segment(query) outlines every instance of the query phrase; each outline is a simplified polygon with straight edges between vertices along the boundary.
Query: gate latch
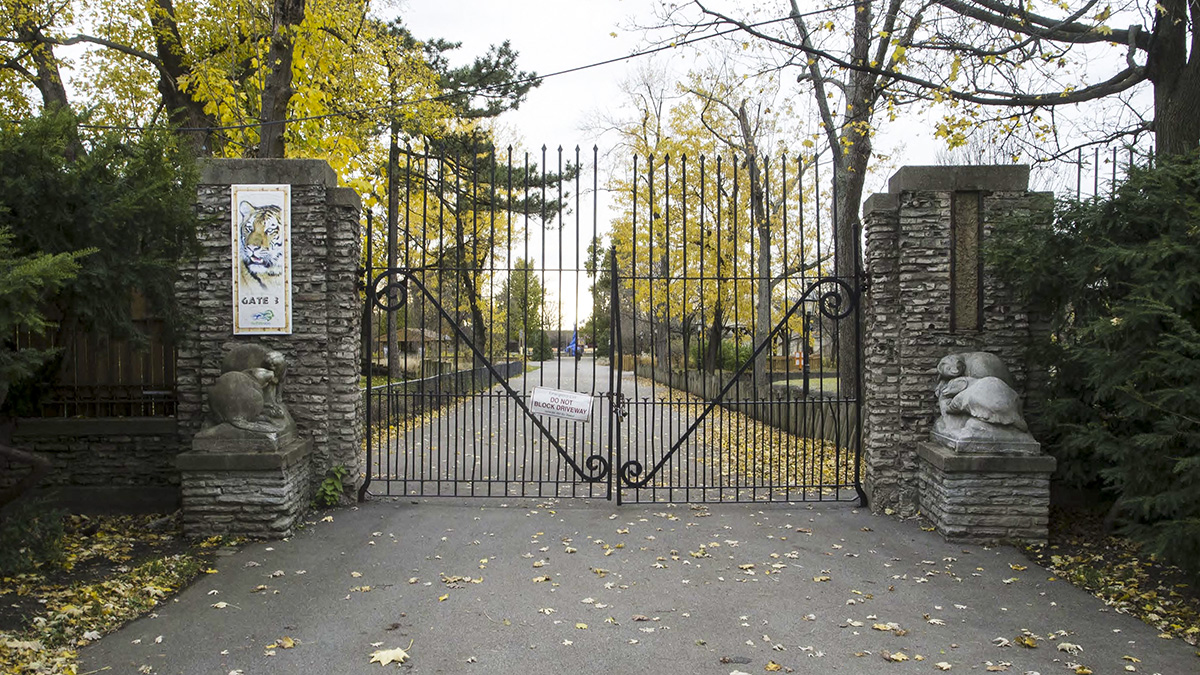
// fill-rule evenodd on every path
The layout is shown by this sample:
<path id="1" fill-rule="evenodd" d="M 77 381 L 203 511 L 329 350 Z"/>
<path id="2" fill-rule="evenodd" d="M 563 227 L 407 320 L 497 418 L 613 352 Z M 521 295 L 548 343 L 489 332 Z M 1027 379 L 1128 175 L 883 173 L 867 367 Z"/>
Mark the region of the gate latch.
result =
<path id="1" fill-rule="evenodd" d="M 612 401 L 612 406 L 613 412 L 620 416 L 620 419 L 623 420 L 627 418 L 629 414 L 627 403 L 628 399 L 624 396 L 622 392 L 613 392 L 609 394 Z"/>

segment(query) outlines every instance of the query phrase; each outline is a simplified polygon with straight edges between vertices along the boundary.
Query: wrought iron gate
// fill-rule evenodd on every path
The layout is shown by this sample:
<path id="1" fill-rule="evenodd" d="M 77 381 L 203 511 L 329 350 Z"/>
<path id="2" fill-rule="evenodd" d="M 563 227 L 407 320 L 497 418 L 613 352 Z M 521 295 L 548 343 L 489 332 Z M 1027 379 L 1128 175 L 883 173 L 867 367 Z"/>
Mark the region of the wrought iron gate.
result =
<path id="1" fill-rule="evenodd" d="M 599 153 L 549 156 L 544 146 L 538 158 L 478 151 L 463 157 L 405 150 L 391 173 L 396 184 L 386 225 L 368 214 L 363 364 L 367 419 L 365 495 L 597 497 L 630 501 L 864 500 L 860 480 L 859 276 L 856 237 L 838 237 L 821 195 L 818 164 L 810 158 L 742 163 L 735 159 L 634 158 L 625 179 L 611 179 L 608 232 L 601 231 Z M 535 387 L 575 391 L 592 400 L 588 421 L 576 422 L 532 413 L 529 399 Z"/>

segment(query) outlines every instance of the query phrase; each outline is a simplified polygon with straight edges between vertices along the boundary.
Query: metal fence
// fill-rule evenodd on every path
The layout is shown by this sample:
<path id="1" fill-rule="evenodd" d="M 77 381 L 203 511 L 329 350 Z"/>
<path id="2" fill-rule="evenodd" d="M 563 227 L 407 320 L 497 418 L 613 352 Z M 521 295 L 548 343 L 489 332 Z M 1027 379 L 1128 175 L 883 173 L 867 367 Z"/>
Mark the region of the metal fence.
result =
<path id="1" fill-rule="evenodd" d="M 811 156 L 747 162 L 734 158 L 634 158 L 603 176 L 598 152 L 525 153 L 407 148 L 394 163 L 389 213 L 369 215 L 364 343 L 368 428 L 366 491 L 381 495 L 602 497 L 619 501 L 813 499 L 860 499 L 858 404 L 858 250 L 839 249 L 829 193 Z M 590 417 L 577 421 L 531 412 L 536 390 L 566 390 L 590 402 Z M 431 374 L 472 384 L 434 391 L 413 384 Z"/>

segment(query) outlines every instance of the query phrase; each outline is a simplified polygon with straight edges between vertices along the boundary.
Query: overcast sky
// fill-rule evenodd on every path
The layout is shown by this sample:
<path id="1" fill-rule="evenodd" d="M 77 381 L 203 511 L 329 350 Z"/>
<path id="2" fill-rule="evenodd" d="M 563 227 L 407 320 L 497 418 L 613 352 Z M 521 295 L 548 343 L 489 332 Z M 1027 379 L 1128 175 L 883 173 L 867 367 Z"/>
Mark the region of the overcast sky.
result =
<path id="1" fill-rule="evenodd" d="M 519 68 L 543 75 L 628 55 L 642 46 L 640 33 L 626 30 L 635 12 L 645 18 L 652 4 L 647 0 L 447 0 L 441 2 L 411 0 L 401 5 L 401 18 L 418 39 L 438 37 L 463 43 L 451 63 L 463 65 L 493 45 L 508 39 L 519 54 Z M 500 143 L 515 143 L 536 152 L 544 144 L 550 147 L 550 157 L 561 144 L 570 159 L 577 144 L 588 157 L 593 145 L 611 146 L 616 140 L 601 138 L 583 126 L 599 112 L 618 106 L 622 97 L 619 85 L 635 62 L 621 62 L 545 79 L 518 109 L 501 117 Z M 593 230 L 590 175 L 584 174 L 580 232 L 576 235 L 574 213 L 567 214 L 563 230 L 553 226 L 531 234 L 530 256 L 543 266 L 556 268 L 561 255 L 564 268 L 581 268 Z M 562 315 L 562 327 L 569 330 L 577 322 L 582 323 L 590 313 L 589 278 L 569 272 L 544 272 L 543 282 Z M 602 235 L 608 228 L 602 194 L 598 225 Z M 525 253 L 522 245 L 513 255 Z"/>
<path id="2" fill-rule="evenodd" d="M 645 0 L 410 0 L 401 6 L 401 18 L 418 38 L 438 37 L 463 42 L 455 63 L 464 63 L 507 38 L 519 53 L 519 68 L 542 75 L 630 54 L 638 48 L 640 36 L 623 28 L 635 12 L 645 16 L 652 4 Z M 606 108 L 620 98 L 619 84 L 632 63 L 628 61 L 545 79 L 531 94 L 520 109 L 504 116 L 502 122 L 522 136 L 526 147 L 591 145 L 599 141 L 594 135 L 579 128 L 593 111 Z"/>

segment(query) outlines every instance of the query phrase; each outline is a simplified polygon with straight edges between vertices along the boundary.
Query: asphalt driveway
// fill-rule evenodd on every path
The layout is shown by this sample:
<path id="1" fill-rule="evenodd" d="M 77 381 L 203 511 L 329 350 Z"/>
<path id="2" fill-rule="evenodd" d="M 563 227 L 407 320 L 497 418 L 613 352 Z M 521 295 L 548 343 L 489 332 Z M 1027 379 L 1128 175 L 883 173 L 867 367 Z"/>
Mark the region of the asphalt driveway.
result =
<path id="1" fill-rule="evenodd" d="M 304 530 L 288 541 L 254 543 L 219 559 L 216 567 L 152 616 L 136 621 L 81 651 L 79 672 L 217 674 L 422 672 L 427 673 L 808 673 L 957 672 L 1072 673 L 1081 664 L 1095 673 L 1199 673 L 1196 647 L 1159 637 L 1152 627 L 1113 610 L 1026 559 L 1016 548 L 951 545 L 913 521 L 901 521 L 842 504 L 615 505 L 604 501 L 378 501 L 311 517 Z M 399 647 L 408 652 L 404 665 L 372 663 L 372 654 Z M 1026 636 L 1036 637 L 1034 649 L 1017 644 Z"/>

